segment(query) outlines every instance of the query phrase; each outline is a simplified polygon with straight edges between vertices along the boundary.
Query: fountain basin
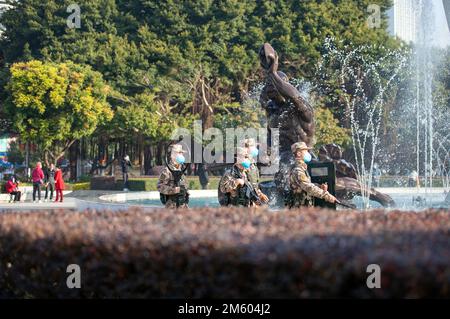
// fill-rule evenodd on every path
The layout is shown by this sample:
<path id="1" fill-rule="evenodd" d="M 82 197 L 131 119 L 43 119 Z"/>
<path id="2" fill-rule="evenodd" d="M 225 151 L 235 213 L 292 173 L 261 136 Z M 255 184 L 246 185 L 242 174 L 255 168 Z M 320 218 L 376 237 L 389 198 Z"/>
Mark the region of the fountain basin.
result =
<path id="1" fill-rule="evenodd" d="M 428 208 L 439 208 L 450 209 L 450 202 L 445 201 L 447 194 L 443 188 L 432 188 L 427 191 L 414 188 L 379 188 L 378 190 L 390 195 L 397 203 L 396 207 L 388 209 L 403 210 L 410 210 L 419 211 Z M 116 194 L 104 195 L 99 197 L 100 200 L 115 203 L 124 203 L 133 206 L 141 206 L 162 208 L 163 206 L 160 201 L 159 196 L 159 192 L 155 191 L 149 192 L 129 192 Z M 190 201 L 189 205 L 191 208 L 210 207 L 219 207 L 216 190 L 190 190 Z M 269 207 L 274 210 L 282 208 L 282 201 L 272 197 Z M 363 205 L 363 199 L 359 196 L 355 196 L 351 201 L 358 209 L 362 209 Z M 381 204 L 374 201 L 370 201 L 371 207 L 376 208 L 382 208 Z"/>

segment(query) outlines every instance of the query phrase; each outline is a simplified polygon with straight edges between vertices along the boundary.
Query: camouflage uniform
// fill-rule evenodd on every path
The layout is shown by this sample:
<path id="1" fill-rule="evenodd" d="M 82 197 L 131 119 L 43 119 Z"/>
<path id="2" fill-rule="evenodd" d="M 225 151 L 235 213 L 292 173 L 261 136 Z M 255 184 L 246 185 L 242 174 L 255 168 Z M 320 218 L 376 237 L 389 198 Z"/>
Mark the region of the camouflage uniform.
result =
<path id="1" fill-rule="evenodd" d="M 289 207 L 314 206 L 314 197 L 320 198 L 329 201 L 331 194 L 327 191 L 325 191 L 311 182 L 311 179 L 307 170 L 307 165 L 304 161 L 297 159 L 295 164 L 292 168 L 289 174 L 289 184 L 292 198 Z"/>
<path id="2" fill-rule="evenodd" d="M 257 166 L 256 160 L 255 158 L 251 158 L 251 165 L 247 172 L 248 179 L 258 194 L 262 193 L 259 187 L 260 176 L 258 167 Z M 254 139 L 252 138 L 248 138 L 243 141 L 243 145 L 247 150 L 248 153 L 251 147 L 256 147 L 256 143 Z"/>
<path id="3" fill-rule="evenodd" d="M 256 190 L 257 189 L 259 188 L 259 180 L 260 176 L 259 175 L 259 171 L 256 164 L 254 163 L 253 162 L 248 170 L 247 175 L 250 182 Z"/>
<path id="4" fill-rule="evenodd" d="M 223 205 L 243 206 L 242 203 L 244 199 L 239 197 L 240 195 L 239 189 L 241 186 L 236 182 L 241 177 L 244 181 L 248 181 L 247 170 L 241 170 L 236 164 L 230 169 L 228 169 L 222 177 L 219 183 L 218 191 L 218 195 L 219 203 Z"/>
<path id="5" fill-rule="evenodd" d="M 188 207 L 187 203 L 184 203 L 184 199 L 180 192 L 176 193 L 176 187 L 174 177 L 172 173 L 166 166 L 161 173 L 157 185 L 157 189 L 162 195 L 166 195 L 166 199 L 165 208 L 177 208 L 177 197 L 179 197 L 179 207 L 184 208 Z M 179 182 L 180 188 L 184 188 L 188 192 L 186 185 L 185 175 L 183 174 Z M 180 168 L 176 168 L 173 164 L 169 164 L 171 170 L 179 172 Z"/>
<path id="6" fill-rule="evenodd" d="M 259 186 L 260 177 L 258 168 L 256 164 L 254 163 L 252 163 L 247 173 L 248 178 L 250 182 L 254 188 L 257 194 L 261 196 L 262 192 Z"/>

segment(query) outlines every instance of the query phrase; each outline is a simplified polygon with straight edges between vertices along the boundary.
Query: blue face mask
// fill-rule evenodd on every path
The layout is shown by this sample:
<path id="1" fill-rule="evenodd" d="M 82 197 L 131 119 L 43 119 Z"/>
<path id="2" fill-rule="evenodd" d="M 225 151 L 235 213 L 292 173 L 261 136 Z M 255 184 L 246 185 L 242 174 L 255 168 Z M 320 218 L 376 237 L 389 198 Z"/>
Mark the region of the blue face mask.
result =
<path id="1" fill-rule="evenodd" d="M 241 163 L 242 166 L 246 169 L 250 168 L 251 163 L 248 159 L 244 159 Z"/>
<path id="2" fill-rule="evenodd" d="M 256 158 L 258 156 L 259 152 L 259 150 L 255 147 L 256 148 L 252 148 L 250 151 L 250 155 L 254 158 Z"/>
<path id="3" fill-rule="evenodd" d="M 184 156 L 180 154 L 181 155 L 177 155 L 175 159 L 178 164 L 184 164 L 185 162 L 185 158 Z"/>
<path id="4" fill-rule="evenodd" d="M 311 161 L 312 159 L 312 157 L 310 153 L 308 152 L 306 153 L 305 154 L 303 158 L 304 162 L 307 163 Z"/>

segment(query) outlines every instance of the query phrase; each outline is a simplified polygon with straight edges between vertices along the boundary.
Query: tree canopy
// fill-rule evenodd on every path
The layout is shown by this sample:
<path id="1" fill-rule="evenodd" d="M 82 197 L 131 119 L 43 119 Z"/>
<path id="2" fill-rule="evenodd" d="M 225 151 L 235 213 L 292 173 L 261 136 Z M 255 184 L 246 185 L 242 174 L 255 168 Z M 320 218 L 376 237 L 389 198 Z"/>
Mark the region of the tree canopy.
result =
<path id="1" fill-rule="evenodd" d="M 222 1 L 202 0 L 198 1 L 78 0 L 81 12 L 81 29 L 69 29 L 66 24 L 68 1 L 55 1 L 24 0 L 14 4 L 14 9 L 6 12 L 0 20 L 5 27 L 1 46 L 7 64 L 32 58 L 62 62 L 67 60 L 90 65 L 97 71 L 116 89 L 129 96 L 150 86 L 159 88 L 167 96 L 201 113 L 202 106 L 239 101 L 243 92 L 249 89 L 250 85 L 262 79 L 257 54 L 260 47 L 264 42 L 270 42 L 279 53 L 282 65 L 279 69 L 286 69 L 291 77 L 313 77 L 316 65 L 321 56 L 325 38 L 331 36 L 356 45 L 368 43 L 394 45 L 395 41 L 390 38 L 385 31 L 385 20 L 380 28 L 369 28 L 366 22 L 368 16 L 367 9 L 369 4 L 379 4 L 382 10 L 388 7 L 390 0 L 316 1 L 226 0 Z"/>
<path id="2" fill-rule="evenodd" d="M 55 159 L 62 155 L 55 153 L 55 145 L 62 144 L 62 153 L 69 148 L 74 141 L 83 137 L 91 135 L 99 125 L 111 120 L 113 114 L 110 106 L 106 100 L 109 88 L 104 82 L 100 73 L 94 71 L 88 66 L 82 66 L 69 62 L 57 64 L 33 60 L 28 62 L 19 62 L 12 65 L 10 69 L 11 73 L 11 78 L 7 86 L 11 98 L 5 103 L 5 111 L 19 134 L 25 140 L 37 143 Z"/>
<path id="3" fill-rule="evenodd" d="M 292 79 L 303 79 L 312 83 L 323 96 L 317 108 L 318 133 L 317 143 L 322 144 L 330 140 L 321 128 L 329 128 L 340 142 L 345 143 L 347 123 L 338 79 L 328 78 L 323 84 L 317 68 L 327 51 L 324 44 L 330 36 L 340 48 L 347 46 L 371 46 L 365 53 L 370 61 L 376 61 L 388 50 L 399 49 L 401 42 L 387 34 L 386 11 L 391 4 L 391 0 L 323 0 L 319 1 L 269 0 L 199 0 L 195 1 L 119 0 L 79 0 L 81 23 L 80 28 L 69 28 L 67 24 L 69 0 L 29 0 L 15 1 L 5 0 L 12 6 L 0 18 L 4 31 L 0 36 L 0 118 L 3 127 L 13 128 L 9 119 L 14 119 L 14 127 L 34 138 L 56 134 L 57 139 L 69 141 L 82 135 L 75 129 L 67 136 L 52 132 L 53 126 L 42 123 L 49 105 L 58 112 L 71 105 L 62 91 L 70 78 L 61 75 L 64 64 L 70 69 L 77 67 L 90 74 L 99 73 L 105 86 L 110 88 L 105 97 L 110 106 L 112 119 L 108 126 L 101 117 L 95 123 L 88 117 L 89 129 L 82 132 L 104 139 L 113 139 L 132 144 L 136 137 L 155 146 L 169 138 L 172 128 L 179 126 L 189 126 L 195 118 L 203 120 L 203 128 L 242 125 L 257 127 L 263 123 L 260 108 L 242 106 L 248 92 L 261 85 L 265 75 L 259 65 L 258 52 L 263 42 L 269 42 L 279 52 L 280 68 Z M 12 81 L 13 72 L 25 72 L 16 66 L 27 61 L 42 69 L 42 74 L 31 77 L 30 81 L 43 82 L 43 86 L 33 87 L 34 94 L 14 93 L 23 91 L 24 75 Z M 22 103 L 29 112 L 27 119 L 31 119 L 31 112 L 36 112 L 36 120 L 31 124 L 11 113 L 5 114 L 5 101 Z M 380 26 L 373 28 L 368 25 L 369 5 L 379 5 L 381 15 Z M 81 126 L 70 117 L 62 123 L 50 117 L 47 122 L 54 121 L 61 127 Z M 449 91 L 448 87 L 440 86 L 444 93 Z M 385 115 L 388 124 L 389 108 Z M 393 105 L 395 96 L 388 101 Z M 39 67 L 34 60 L 42 61 Z M 327 68 L 338 68 L 335 64 Z"/>

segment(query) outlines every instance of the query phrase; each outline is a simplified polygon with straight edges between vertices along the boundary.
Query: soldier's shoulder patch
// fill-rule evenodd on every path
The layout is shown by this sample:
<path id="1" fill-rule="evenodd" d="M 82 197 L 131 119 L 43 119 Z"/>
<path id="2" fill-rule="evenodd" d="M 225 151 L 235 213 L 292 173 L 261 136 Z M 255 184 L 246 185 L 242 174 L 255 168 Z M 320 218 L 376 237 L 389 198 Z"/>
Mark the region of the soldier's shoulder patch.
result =
<path id="1" fill-rule="evenodd" d="M 300 167 L 296 166 L 291 172 L 290 176 L 296 180 L 300 182 L 309 182 L 309 179 L 305 171 L 305 170 Z"/>
<path id="2" fill-rule="evenodd" d="M 299 166 L 298 166 L 294 168 L 294 172 L 297 174 L 306 174 L 306 170 L 303 168 Z"/>
<path id="3" fill-rule="evenodd" d="M 304 170 L 300 167 L 298 166 L 294 166 L 296 167 L 292 168 L 292 172 L 296 172 L 297 173 L 301 171 L 302 171 Z"/>
<path id="4" fill-rule="evenodd" d="M 161 171 L 161 176 L 168 177 L 172 176 L 171 175 L 171 174 L 170 170 L 166 167 Z"/>
<path id="5" fill-rule="evenodd" d="M 165 167 L 161 170 L 161 174 L 164 174 L 170 171 L 169 170 L 167 167 Z"/>
<path id="6" fill-rule="evenodd" d="M 299 173 L 299 177 L 302 182 L 309 182 L 309 179 L 307 175 L 306 175 L 303 171 Z"/>

